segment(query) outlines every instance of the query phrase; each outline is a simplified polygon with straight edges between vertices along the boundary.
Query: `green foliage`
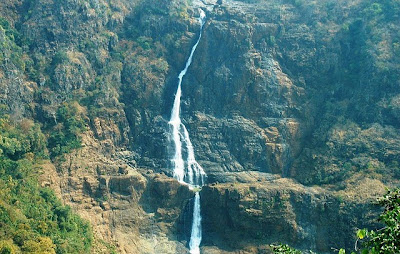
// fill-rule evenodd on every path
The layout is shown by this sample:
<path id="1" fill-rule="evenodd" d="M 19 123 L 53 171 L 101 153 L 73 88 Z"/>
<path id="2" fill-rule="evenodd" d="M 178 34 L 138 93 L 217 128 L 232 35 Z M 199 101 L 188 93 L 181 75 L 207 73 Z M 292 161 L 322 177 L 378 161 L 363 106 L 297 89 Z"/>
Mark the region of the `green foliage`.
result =
<path id="1" fill-rule="evenodd" d="M 361 229 L 363 230 L 359 230 L 358 229 L 357 234 L 358 239 L 362 239 L 360 240 L 364 239 L 367 235 L 367 233 L 368 233 L 366 229 Z"/>
<path id="2" fill-rule="evenodd" d="M 0 18 L 0 27 L 1 27 L 5 30 L 5 34 L 10 40 L 14 42 L 19 46 L 23 46 L 27 44 L 27 41 L 24 40 L 21 35 L 17 30 L 10 26 L 9 22 L 5 19 L 1 17 Z"/>
<path id="3" fill-rule="evenodd" d="M 60 64 L 61 64 L 69 59 L 68 58 L 68 57 L 66 52 L 64 51 L 60 51 L 56 53 L 53 58 L 52 62 L 52 66 L 55 67 Z"/>
<path id="4" fill-rule="evenodd" d="M 50 189 L 40 187 L 37 180 L 39 168 L 38 161 L 46 157 L 46 142 L 45 137 L 38 125 L 28 120 L 23 120 L 17 123 L 11 122 L 7 114 L 1 111 L 0 116 L 0 159 L 0 254 L 7 253 L 35 253 L 50 254 L 55 253 L 59 254 L 66 253 L 87 253 L 91 247 L 92 235 L 90 225 L 81 219 L 59 201 Z M 68 114 L 59 113 L 68 118 Z"/>
<path id="5" fill-rule="evenodd" d="M 346 254 L 346 250 L 344 249 L 340 249 L 338 252 L 338 254 Z M 351 252 L 351 254 L 357 254 L 355 252 Z M 364 253 L 363 252 L 363 254 L 364 254 Z"/>
<path id="6" fill-rule="evenodd" d="M 13 243 L 13 241 L 9 239 L 10 240 L 0 240 L 0 254 L 15 254 L 20 253 L 20 249 L 17 245 Z"/>
<path id="7" fill-rule="evenodd" d="M 292 248 L 285 244 L 281 244 L 277 245 L 270 245 L 270 246 L 275 254 L 301 254 L 301 252 Z"/>
<path id="8" fill-rule="evenodd" d="M 83 120 L 81 116 L 78 112 L 78 107 L 77 103 L 65 103 L 57 109 L 57 124 L 51 129 L 50 136 L 48 140 L 48 146 L 50 153 L 51 157 L 58 156 L 71 151 L 71 150 L 79 148 L 81 145 L 81 139 L 79 135 L 85 129 L 85 125 Z"/>
<path id="9" fill-rule="evenodd" d="M 20 36 L 18 32 L 14 29 L 10 27 L 8 21 L 0 17 L 0 33 L 5 33 L 5 39 L 0 41 L 0 48 L 3 48 L 0 52 L 0 63 L 2 62 L 9 61 L 15 65 L 19 69 L 22 71 L 25 71 L 24 55 L 21 47 L 17 43 L 17 41 L 20 41 Z"/>
<path id="10" fill-rule="evenodd" d="M 55 254 L 55 247 L 56 247 L 51 239 L 47 237 L 38 237 L 38 239 L 36 240 L 29 240 L 25 241 L 23 246 L 22 249 L 23 249 L 25 253 L 32 253 L 51 254 Z"/>
<path id="11" fill-rule="evenodd" d="M 0 17 L 0 33 L 5 33 L 5 38 L 2 40 L 0 40 L 0 48 L 3 50 L 0 50 L 0 64 L 4 61 L 9 61 L 15 65 L 22 72 L 26 71 L 26 67 L 31 68 L 30 63 L 31 65 L 31 60 L 28 56 L 25 51 L 30 47 L 30 41 L 19 33 L 15 28 L 11 26 L 9 22 L 5 18 Z"/>
<path id="12" fill-rule="evenodd" d="M 139 45 L 139 46 L 145 50 L 147 50 L 151 49 L 152 45 L 152 38 L 143 36 L 142 36 L 138 38 L 137 37 L 137 41 Z"/>
<path id="13" fill-rule="evenodd" d="M 110 254 L 116 254 L 118 253 L 117 250 L 116 246 L 114 244 L 107 242 L 106 242 L 103 240 L 100 239 L 98 240 L 101 245 L 105 246 Z"/>
<path id="14" fill-rule="evenodd" d="M 377 3 L 372 3 L 371 5 L 364 10 L 364 14 L 368 16 L 369 17 L 375 17 L 379 16 L 383 12 L 381 4 Z"/>
<path id="15" fill-rule="evenodd" d="M 24 120 L 20 121 L 17 127 L 14 126 L 9 122 L 7 114 L 0 117 L 0 156 L 4 156 L 10 158 L 14 160 L 19 160 L 24 158 L 29 154 L 33 154 L 40 157 L 45 157 L 46 155 L 44 149 L 46 146 L 46 142 L 45 137 L 41 131 L 40 126 L 36 124 L 29 120 Z"/>
<path id="16" fill-rule="evenodd" d="M 291 0 L 291 2 L 294 6 L 299 7 L 300 7 L 305 4 L 305 1 L 303 0 Z"/>
<path id="17" fill-rule="evenodd" d="M 392 190 L 388 190 L 387 194 L 382 197 L 378 199 L 378 204 L 384 208 L 384 212 L 380 216 L 379 220 L 386 226 L 382 229 L 369 231 L 366 229 L 362 229 L 357 232 L 357 236 L 359 240 L 366 239 L 362 244 L 364 248 L 360 253 L 368 253 L 373 254 L 378 253 L 391 254 L 400 253 L 400 189 L 396 189 Z"/>
<path id="18" fill-rule="evenodd" d="M 276 44 L 276 40 L 275 36 L 271 35 L 270 34 L 269 41 L 270 45 L 275 46 Z"/>
<path id="19" fill-rule="evenodd" d="M 189 5 L 188 1 L 170 1 L 172 2 L 172 6 L 170 7 L 170 11 L 169 13 L 170 17 L 175 18 L 179 20 L 185 20 L 185 21 L 189 20 L 188 10 L 189 6 Z"/>

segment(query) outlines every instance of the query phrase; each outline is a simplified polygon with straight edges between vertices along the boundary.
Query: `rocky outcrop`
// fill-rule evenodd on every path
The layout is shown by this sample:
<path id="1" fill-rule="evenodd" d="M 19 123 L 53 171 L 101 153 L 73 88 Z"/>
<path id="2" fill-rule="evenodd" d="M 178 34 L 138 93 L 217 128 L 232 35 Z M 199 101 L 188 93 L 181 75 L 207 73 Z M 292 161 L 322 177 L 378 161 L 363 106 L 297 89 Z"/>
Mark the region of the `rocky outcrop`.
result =
<path id="1" fill-rule="evenodd" d="M 370 216 L 374 209 L 372 203 L 376 195 L 381 195 L 384 191 L 384 185 L 378 181 L 366 178 L 364 182 L 353 188 L 364 191 L 350 195 L 347 191 L 339 192 L 330 192 L 318 187 L 305 187 L 288 179 L 282 178 L 274 178 L 267 174 L 254 173 L 245 175 L 246 183 L 238 182 L 212 185 L 204 187 L 202 193 L 202 201 L 204 224 L 204 245 L 216 245 L 223 249 L 245 249 L 251 246 L 260 246 L 276 242 L 284 242 L 300 249 L 311 249 L 320 253 L 328 253 L 332 248 L 345 247 L 351 249 L 354 245 L 355 237 L 350 237 L 356 229 L 373 225 L 376 220 Z"/>
<path id="2" fill-rule="evenodd" d="M 247 9 L 254 6 L 232 1 L 220 6 L 215 5 L 208 18 L 202 39 L 187 78 L 183 83 L 183 118 L 187 121 L 199 157 L 212 179 L 216 172 L 243 171 L 254 170 L 277 173 L 284 175 L 288 174 L 294 160 L 302 150 L 304 137 L 310 132 L 310 127 L 313 123 L 313 118 L 307 118 L 313 109 L 305 106 L 307 95 L 303 85 L 284 72 L 274 53 L 267 39 L 278 34 L 278 25 L 264 18 L 252 16 Z M 267 8 L 262 3 L 261 8 Z"/>
<path id="3" fill-rule="evenodd" d="M 91 222 L 97 241 L 93 248 L 93 253 L 109 253 L 111 245 L 120 253 L 186 253 L 186 246 L 178 241 L 181 229 L 179 228 L 185 208 L 194 195 L 186 186 L 180 184 L 175 180 L 162 174 L 155 173 L 149 169 L 132 168 L 121 159 L 107 157 L 105 151 L 99 148 L 100 144 L 95 142 L 92 135 L 86 135 L 84 139 L 84 146 L 81 150 L 66 157 L 66 161 L 59 164 L 57 168 L 64 171 L 57 173 L 54 167 L 47 166 L 41 181 L 44 185 L 61 190 L 59 194 L 65 203 L 73 207 L 83 217 Z M 121 152 L 120 157 L 124 157 L 127 152 Z"/>
<path id="4" fill-rule="evenodd" d="M 275 125 L 279 127 L 272 126 L 263 128 L 258 125 L 256 121 L 250 120 L 238 115 L 234 115 L 229 117 L 219 118 L 197 112 L 194 117 L 189 119 L 190 130 L 195 134 L 192 136 L 194 140 L 203 140 L 196 145 L 198 152 L 198 158 L 208 173 L 210 182 L 225 182 L 225 172 L 249 171 L 254 170 L 264 172 L 271 172 L 285 174 L 284 169 L 287 170 L 290 164 L 290 144 L 286 143 L 278 129 L 288 130 L 288 137 L 295 139 L 296 135 L 300 135 L 297 128 L 299 124 L 295 122 L 295 119 L 288 119 L 276 120 Z"/>

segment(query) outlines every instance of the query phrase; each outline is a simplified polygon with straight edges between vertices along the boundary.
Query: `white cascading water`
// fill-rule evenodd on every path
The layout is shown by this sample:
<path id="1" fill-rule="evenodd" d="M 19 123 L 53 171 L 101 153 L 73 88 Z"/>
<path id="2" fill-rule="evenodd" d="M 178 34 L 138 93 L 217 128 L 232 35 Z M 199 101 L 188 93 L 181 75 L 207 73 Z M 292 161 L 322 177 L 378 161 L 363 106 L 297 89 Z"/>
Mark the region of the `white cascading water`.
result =
<path id="1" fill-rule="evenodd" d="M 179 81 L 171 114 L 171 118 L 169 122 L 172 140 L 174 144 L 175 152 L 174 156 L 171 160 L 174 168 L 173 175 L 180 183 L 187 184 L 192 189 L 200 187 L 204 185 L 206 175 L 202 167 L 197 162 L 195 158 L 193 146 L 190 140 L 188 131 L 180 118 L 180 104 L 182 92 L 181 87 L 182 80 L 191 64 L 194 53 L 200 41 L 206 15 L 203 10 L 200 9 L 200 15 L 199 19 L 200 25 L 200 32 L 199 37 L 192 49 L 184 69 L 180 73 L 178 77 Z M 199 248 L 202 238 L 200 196 L 199 192 L 196 192 L 194 200 L 193 217 L 191 235 L 189 244 L 190 252 L 192 254 L 200 254 L 200 248 Z M 186 148 L 186 158 L 183 157 L 182 147 Z"/>
<path id="2" fill-rule="evenodd" d="M 199 254 L 200 252 L 200 248 L 199 248 L 202 238 L 201 216 L 200 211 L 201 211 L 200 206 L 200 197 L 199 192 L 196 192 L 194 201 L 193 218 L 192 228 L 191 232 L 191 236 L 189 244 L 190 252 L 192 254 Z"/>

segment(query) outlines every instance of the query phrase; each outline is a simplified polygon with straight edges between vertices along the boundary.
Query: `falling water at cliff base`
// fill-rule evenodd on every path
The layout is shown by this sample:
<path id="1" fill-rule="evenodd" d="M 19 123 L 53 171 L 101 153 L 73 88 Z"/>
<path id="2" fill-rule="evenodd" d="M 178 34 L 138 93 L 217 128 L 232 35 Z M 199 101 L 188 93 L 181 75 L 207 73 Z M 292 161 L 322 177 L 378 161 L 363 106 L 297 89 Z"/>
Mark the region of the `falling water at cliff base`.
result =
<path id="1" fill-rule="evenodd" d="M 180 104 L 182 93 L 181 87 L 183 78 L 191 64 L 194 53 L 200 41 L 203 28 L 205 21 L 205 13 L 200 9 L 200 15 L 199 19 L 200 25 L 200 31 L 199 36 L 194 46 L 193 46 L 185 66 L 178 76 L 178 80 L 179 80 L 169 123 L 170 127 L 170 135 L 173 141 L 174 149 L 174 154 L 171 160 L 173 167 L 173 175 L 181 184 L 187 184 L 189 188 L 194 189 L 203 186 L 205 181 L 206 175 L 203 169 L 195 159 L 194 149 L 186 127 L 182 122 L 180 116 Z M 199 248 L 202 238 L 201 218 L 200 195 L 197 191 L 194 198 L 193 217 L 191 235 L 189 244 L 190 252 L 192 254 L 200 254 L 200 248 Z"/>

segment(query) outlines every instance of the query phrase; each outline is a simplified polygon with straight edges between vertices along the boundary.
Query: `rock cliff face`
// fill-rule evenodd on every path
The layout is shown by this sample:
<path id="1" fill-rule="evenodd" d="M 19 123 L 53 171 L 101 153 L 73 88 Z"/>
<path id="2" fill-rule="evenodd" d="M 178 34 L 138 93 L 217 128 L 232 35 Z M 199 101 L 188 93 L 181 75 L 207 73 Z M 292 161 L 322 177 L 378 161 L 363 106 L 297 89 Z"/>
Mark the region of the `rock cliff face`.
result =
<path id="1" fill-rule="evenodd" d="M 182 118 L 189 130 L 198 160 L 208 174 L 209 185 L 202 190 L 204 233 L 203 251 L 207 253 L 265 253 L 272 242 L 284 242 L 299 248 L 328 253 L 332 247 L 351 247 L 355 228 L 375 226 L 369 213 L 371 201 L 388 186 L 397 185 L 400 176 L 399 131 L 400 102 L 398 90 L 400 54 L 398 21 L 400 7 L 396 1 L 379 4 L 366 0 L 354 2 L 342 1 L 327 1 L 310 2 L 298 0 L 250 1 L 121 0 L 115 1 L 98 0 L 82 1 L 25 0 L 0 3 L 0 101 L 15 120 L 30 118 L 40 123 L 49 141 L 60 128 L 60 110 L 66 105 L 74 105 L 86 128 L 81 134 L 81 147 L 61 156 L 53 156 L 46 168 L 42 183 L 56 189 L 62 199 L 92 223 L 97 239 L 92 252 L 105 253 L 114 247 L 122 253 L 186 253 L 187 211 L 193 193 L 171 179 L 169 156 L 172 152 L 167 133 L 169 116 L 177 83 L 177 75 L 183 66 L 198 32 L 196 17 L 200 7 L 208 13 L 202 37 L 191 66 L 183 82 Z"/>
<path id="2" fill-rule="evenodd" d="M 379 195 L 380 189 L 385 186 L 377 180 L 367 179 L 361 184 L 355 184 L 352 188 L 365 190 L 364 195 L 349 195 L 345 191 L 341 193 L 328 191 L 318 187 L 306 187 L 285 178 L 275 178 L 268 174 L 258 174 L 251 172 L 240 177 L 244 183 L 232 183 L 218 184 L 205 187 L 202 193 L 204 212 L 204 244 L 220 246 L 224 249 L 249 249 L 254 246 L 262 246 L 275 242 L 279 242 L 283 239 L 299 249 L 312 249 L 318 252 L 329 252 L 332 247 L 341 246 L 351 249 L 354 244 L 353 238 L 347 239 L 341 235 L 352 235 L 354 228 L 374 225 L 374 220 L 369 214 L 365 213 L 366 210 L 377 212 L 371 205 L 374 196 Z"/>
<path id="3" fill-rule="evenodd" d="M 105 156 L 106 152 L 102 151 L 101 146 L 91 135 L 84 135 L 84 147 L 78 151 L 69 155 L 64 162 L 56 164 L 56 168 L 65 171 L 57 172 L 54 167 L 44 172 L 43 183 L 59 190 L 58 194 L 84 218 L 90 221 L 93 226 L 95 235 L 99 238 L 93 248 L 92 253 L 108 253 L 113 249 L 119 253 L 186 253 L 186 248 L 183 242 L 179 242 L 182 229 L 178 227 L 183 219 L 183 211 L 193 196 L 193 192 L 173 179 L 162 174 L 156 173 L 151 169 L 133 168 L 126 164 L 124 160 Z M 126 156 L 127 152 L 119 152 L 120 157 Z"/>
<path id="4" fill-rule="evenodd" d="M 186 84 L 185 112 L 198 144 L 199 156 L 207 163 L 217 161 L 215 166 L 207 164 L 210 171 L 223 167 L 223 171 L 255 170 L 280 174 L 293 177 L 304 183 L 323 183 L 343 179 L 340 174 L 352 174 L 363 167 L 356 162 L 359 153 L 373 153 L 373 145 L 346 155 L 341 151 L 328 159 L 329 154 L 344 146 L 349 147 L 350 132 L 365 133 L 365 139 L 376 141 L 380 127 L 395 135 L 397 131 L 391 114 L 387 114 L 385 101 L 397 94 L 389 88 L 380 89 L 373 77 L 385 76 L 377 63 L 381 58 L 373 53 L 361 52 L 358 44 L 371 44 L 370 37 L 383 31 L 365 30 L 375 19 L 365 20 L 361 23 L 355 18 L 368 3 L 362 3 L 357 7 L 340 7 L 330 3 L 334 8 L 343 8 L 334 16 L 327 16 L 322 6 L 300 2 L 293 3 L 231 1 L 226 1 L 221 5 L 215 6 L 206 27 L 203 41 L 199 46 L 199 56 L 195 60 Z M 384 163 L 397 161 L 398 156 L 372 155 L 370 160 L 382 162 L 390 175 L 394 176 L 396 169 Z M 359 60 L 370 58 L 370 66 L 349 63 L 356 53 Z M 355 37 L 363 32 L 362 42 L 355 42 Z M 382 146 L 396 154 L 396 150 L 388 144 Z M 398 76 L 398 71 L 390 68 L 391 75 Z M 371 142 L 360 138 L 358 145 Z M 339 20 L 349 26 L 341 27 L 337 25 Z M 392 86 L 396 79 L 389 79 L 387 85 Z M 394 52 L 389 58 L 393 61 L 398 57 Z M 348 161 L 350 169 L 341 170 Z M 347 133 L 341 138 L 338 129 Z M 390 21 L 382 30 L 390 29 Z M 210 136 L 213 141 L 207 143 Z M 396 38 L 397 34 L 389 33 Z"/>

